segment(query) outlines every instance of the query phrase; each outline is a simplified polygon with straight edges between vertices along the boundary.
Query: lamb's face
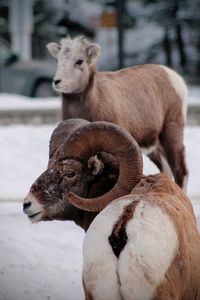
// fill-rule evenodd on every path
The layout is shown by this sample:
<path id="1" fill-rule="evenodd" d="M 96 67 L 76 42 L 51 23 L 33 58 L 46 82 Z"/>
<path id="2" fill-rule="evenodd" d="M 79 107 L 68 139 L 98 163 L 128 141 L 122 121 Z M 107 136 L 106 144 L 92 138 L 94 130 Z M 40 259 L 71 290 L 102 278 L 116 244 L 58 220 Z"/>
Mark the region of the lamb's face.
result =
<path id="1" fill-rule="evenodd" d="M 76 94 L 80 93 L 84 90 L 87 85 L 89 78 L 89 68 L 87 63 L 87 59 L 85 53 L 79 49 L 75 49 L 71 48 L 61 47 L 58 53 L 57 58 L 57 71 L 54 78 L 53 83 L 53 88 L 58 92 L 69 94 Z"/>
<path id="2" fill-rule="evenodd" d="M 77 38 L 72 40 L 68 38 L 61 41 L 61 45 L 55 43 L 51 43 L 47 45 L 49 51 L 57 60 L 57 71 L 54 78 L 53 83 L 53 87 L 56 91 L 67 94 L 78 94 L 83 92 L 86 88 L 88 83 L 91 70 L 91 66 L 94 65 L 95 58 L 98 56 L 99 48 L 98 44 L 90 43 L 84 38 Z"/>
<path id="3" fill-rule="evenodd" d="M 59 163 L 49 168 L 43 173 L 40 176 L 32 185 L 30 191 L 26 197 L 24 201 L 24 211 L 28 216 L 30 220 L 34 223 L 41 221 L 51 220 L 56 219 L 60 220 L 67 219 L 72 219 L 77 212 L 77 208 L 68 202 L 68 196 L 69 192 L 73 192 L 85 196 L 84 194 L 87 190 L 87 185 L 89 181 L 90 176 L 88 168 L 86 168 L 85 164 L 76 160 L 69 159 Z"/>

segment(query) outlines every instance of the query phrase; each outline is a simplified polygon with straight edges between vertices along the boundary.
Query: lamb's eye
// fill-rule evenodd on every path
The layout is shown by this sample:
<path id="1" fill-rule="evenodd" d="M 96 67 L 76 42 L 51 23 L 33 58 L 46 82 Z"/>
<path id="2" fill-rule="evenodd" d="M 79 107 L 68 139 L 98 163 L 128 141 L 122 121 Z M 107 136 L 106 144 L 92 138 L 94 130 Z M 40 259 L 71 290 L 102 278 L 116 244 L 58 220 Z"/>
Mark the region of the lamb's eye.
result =
<path id="1" fill-rule="evenodd" d="M 76 61 L 75 65 L 80 65 L 78 66 L 82 65 L 83 61 L 84 60 L 80 59 Z"/>
<path id="2" fill-rule="evenodd" d="M 72 178 L 76 176 L 76 172 L 74 170 L 70 170 L 66 172 L 65 175 L 67 178 Z"/>

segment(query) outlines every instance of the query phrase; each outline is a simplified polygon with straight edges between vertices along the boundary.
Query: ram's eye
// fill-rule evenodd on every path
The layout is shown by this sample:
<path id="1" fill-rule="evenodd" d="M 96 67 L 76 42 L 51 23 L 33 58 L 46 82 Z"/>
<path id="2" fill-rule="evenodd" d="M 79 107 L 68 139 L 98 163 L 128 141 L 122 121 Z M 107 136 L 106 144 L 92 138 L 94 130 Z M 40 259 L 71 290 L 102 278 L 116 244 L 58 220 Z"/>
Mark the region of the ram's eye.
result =
<path id="1" fill-rule="evenodd" d="M 66 172 L 65 175 L 67 178 L 72 178 L 76 176 L 76 172 L 72 170 L 70 170 Z"/>
<path id="2" fill-rule="evenodd" d="M 78 66 L 82 65 L 83 61 L 84 60 L 80 59 L 76 61 L 75 65 L 80 65 Z"/>

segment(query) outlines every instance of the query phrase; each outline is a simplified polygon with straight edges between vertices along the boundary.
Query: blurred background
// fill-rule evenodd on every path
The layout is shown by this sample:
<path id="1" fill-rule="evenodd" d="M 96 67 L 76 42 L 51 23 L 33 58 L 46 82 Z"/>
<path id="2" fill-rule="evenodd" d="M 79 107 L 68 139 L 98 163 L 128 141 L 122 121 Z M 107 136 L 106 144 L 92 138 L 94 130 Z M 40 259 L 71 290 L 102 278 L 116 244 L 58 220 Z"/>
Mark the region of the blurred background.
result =
<path id="1" fill-rule="evenodd" d="M 200 84 L 200 17 L 199 13 L 200 5 L 200 0 L 173 0 L 169 1 L 161 0 L 0 0 L 0 62 L 1 66 L 0 83 L 0 92 L 18 92 L 28 96 L 53 96 L 50 79 L 55 69 L 54 62 L 47 53 L 46 44 L 52 41 L 58 41 L 62 37 L 68 35 L 74 36 L 82 34 L 100 43 L 102 48 L 99 66 L 99 70 L 113 70 L 127 66 L 148 63 L 161 63 L 173 68 L 184 76 L 189 83 Z M 32 82 L 23 86 L 22 79 L 26 71 L 25 81 L 28 75 Z M 21 69 L 21 82 L 18 77 L 17 85 L 15 75 L 16 77 Z M 35 73 L 30 76 L 28 70 Z M 9 79 L 9 87 L 8 81 L 5 77 Z"/>
<path id="2" fill-rule="evenodd" d="M 200 57 L 200 0 L 37 0 L 0 0 L 0 165 L 1 169 L 0 176 L 0 300 L 80 300 L 84 299 L 81 279 L 83 231 L 71 222 L 44 222 L 31 226 L 22 210 L 22 201 L 35 179 L 46 169 L 48 158 L 48 144 L 52 132 L 61 118 L 61 107 L 60 96 L 54 93 L 51 84 L 56 68 L 56 62 L 48 53 L 46 46 L 50 42 L 59 42 L 61 37 L 83 35 L 101 44 L 101 54 L 98 64 L 98 70 L 114 70 L 128 66 L 146 63 L 164 64 L 174 69 L 184 77 L 189 89 L 187 122 L 184 134 L 186 151 L 186 157 L 189 168 L 188 194 L 192 202 L 200 228 L 200 187 L 199 183 L 200 173 Z M 159 171 L 144 155 L 144 174 L 153 174 Z"/>

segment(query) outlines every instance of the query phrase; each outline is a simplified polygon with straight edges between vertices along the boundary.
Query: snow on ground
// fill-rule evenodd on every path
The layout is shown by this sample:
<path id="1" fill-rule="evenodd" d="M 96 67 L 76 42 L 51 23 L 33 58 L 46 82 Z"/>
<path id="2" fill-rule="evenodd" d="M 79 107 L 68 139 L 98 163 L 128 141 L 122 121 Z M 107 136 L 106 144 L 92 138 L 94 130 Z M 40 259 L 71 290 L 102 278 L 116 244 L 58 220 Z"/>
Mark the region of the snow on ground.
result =
<path id="1" fill-rule="evenodd" d="M 13 94 L 14 95 L 8 94 L 2 94 L 4 93 L 0 94 L 0 110 L 8 110 L 6 111 L 13 110 L 25 110 L 46 109 L 50 110 L 51 109 L 56 109 L 60 107 L 60 101 L 59 97 L 41 98 L 34 98 L 26 97 L 21 95 L 17 95 Z"/>
<path id="2" fill-rule="evenodd" d="M 42 222 L 32 226 L 22 211 L 22 201 L 33 181 L 45 170 L 48 159 L 48 146 L 50 135 L 57 124 L 37 126 L 20 125 L 0 127 L 0 164 L 1 168 L 0 177 L 0 200 L 5 200 L 0 202 L 0 300 L 80 300 L 84 299 L 81 279 L 82 257 L 81 251 L 84 233 L 80 228 L 71 222 Z M 200 148 L 200 127 L 187 127 L 185 131 L 185 140 L 187 159 L 190 171 L 189 186 L 188 192 L 192 199 L 199 226 L 200 224 L 200 191 L 199 178 L 200 162 L 199 158 Z M 157 172 L 156 167 L 144 156 L 144 166 L 145 174 L 148 174 Z M 0 108 L 12 107 L 11 100 L 14 96 L 9 96 L 1 107 L 1 95 L 0 98 Z M 19 103 L 23 109 L 24 107 L 22 101 L 27 101 L 20 96 L 14 99 L 16 107 Z M 199 94 L 194 93 L 193 96 L 197 99 Z M 35 102 L 30 105 L 37 106 Z M 21 201 L 14 203 L 10 201 Z M 45 105 L 48 105 L 48 99 Z"/>
<path id="3" fill-rule="evenodd" d="M 0 199 L 9 200 L 22 200 L 25 195 L 28 191 L 30 185 L 46 167 L 48 160 L 48 144 L 51 133 L 55 125 L 32 126 L 16 125 L 12 126 L 0 127 L 0 135 L 1 145 L 0 149 L 1 165 L 0 180 L 1 184 L 0 195 Z"/>
<path id="4" fill-rule="evenodd" d="M 42 222 L 35 225 L 31 225 L 26 217 L 22 212 L 22 203 L 1 202 L 0 205 L 0 300 L 80 300 L 84 299 L 81 278 L 82 256 L 82 244 L 84 233 L 80 228 L 71 222 L 60 222 L 56 221 L 50 222 Z"/>

